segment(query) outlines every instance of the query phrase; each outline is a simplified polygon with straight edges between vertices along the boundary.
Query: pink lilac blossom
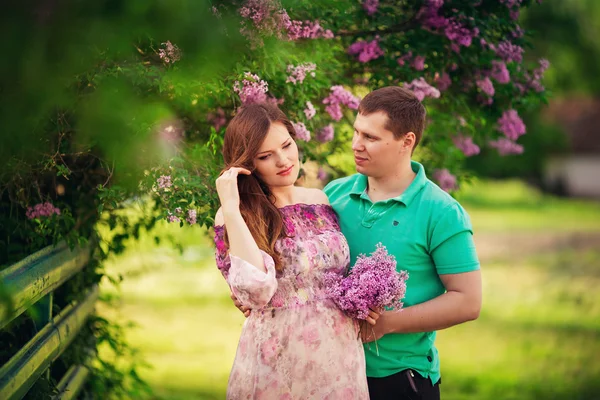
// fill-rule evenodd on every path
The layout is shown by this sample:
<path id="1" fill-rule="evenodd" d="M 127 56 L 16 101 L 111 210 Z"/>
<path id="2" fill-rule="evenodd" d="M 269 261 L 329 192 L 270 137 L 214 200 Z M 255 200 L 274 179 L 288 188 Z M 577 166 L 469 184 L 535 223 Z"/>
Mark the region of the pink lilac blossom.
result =
<path id="1" fill-rule="evenodd" d="M 310 101 L 307 101 L 306 104 L 306 108 L 304 111 L 305 114 L 307 119 L 310 120 L 316 115 L 316 111 L 313 105 Z"/>
<path id="2" fill-rule="evenodd" d="M 463 152 L 466 157 L 470 157 L 479 154 L 480 150 L 479 146 L 474 143 L 472 138 L 460 135 L 454 138 L 453 141 L 456 147 Z"/>
<path id="3" fill-rule="evenodd" d="M 498 130 L 504 134 L 508 139 L 515 141 L 522 135 L 526 133 L 526 127 L 525 125 L 519 116 L 516 110 L 511 109 L 504 112 L 502 116 L 497 120 L 498 126 Z"/>
<path id="4" fill-rule="evenodd" d="M 436 73 L 435 77 L 434 82 L 436 86 L 440 91 L 444 91 L 448 89 L 451 85 L 452 82 L 450 76 L 445 72 L 444 72 L 440 75 Z"/>
<path id="5" fill-rule="evenodd" d="M 178 208 L 175 208 L 174 212 L 177 214 L 181 214 L 183 212 L 181 207 L 176 207 Z"/>
<path id="6" fill-rule="evenodd" d="M 294 85 L 302 83 L 306 77 L 309 72 L 311 77 L 315 77 L 316 64 L 312 63 L 304 63 L 297 66 L 292 65 L 288 65 L 287 72 L 290 74 L 285 82 L 289 83 L 293 83 Z"/>
<path id="7" fill-rule="evenodd" d="M 339 308 L 352 318 L 364 320 L 369 314 L 369 309 L 382 309 L 401 310 L 403 306 L 403 301 L 406 291 L 406 282 L 409 276 L 406 271 L 397 272 L 396 268 L 397 264 L 394 256 L 388 254 L 387 250 L 380 242 L 371 256 L 359 255 L 348 275 L 344 277 L 336 273 L 329 272 L 325 274 L 324 283 L 327 295 L 337 304 Z"/>
<path id="8" fill-rule="evenodd" d="M 478 28 L 469 29 L 453 18 L 448 20 L 449 22 L 444 31 L 445 35 L 449 40 L 465 47 L 470 47 L 473 38 L 478 36 L 479 32 Z"/>
<path id="9" fill-rule="evenodd" d="M 328 175 L 327 174 L 325 170 L 321 167 L 318 170 L 317 175 L 317 179 L 322 181 L 326 180 Z"/>
<path id="10" fill-rule="evenodd" d="M 513 61 L 521 63 L 524 50 L 522 47 L 513 44 L 509 41 L 504 41 L 499 43 L 496 49 L 496 52 L 500 58 L 502 58 L 505 62 L 509 62 Z"/>
<path id="11" fill-rule="evenodd" d="M 318 21 L 302 21 L 292 20 L 285 9 L 281 8 L 281 4 L 275 0 L 247 0 L 238 11 L 242 17 L 252 22 L 254 26 L 260 33 L 270 35 L 275 35 L 280 38 L 287 38 L 288 40 L 330 38 L 334 36 L 332 32 L 321 27 Z M 240 31 L 245 37 L 253 38 L 248 26 L 244 24 Z"/>
<path id="12" fill-rule="evenodd" d="M 409 83 L 404 82 L 404 87 L 412 91 L 419 100 L 423 101 L 425 97 L 438 98 L 440 97 L 440 91 L 437 89 L 431 86 L 422 78 L 416 79 Z"/>
<path id="13" fill-rule="evenodd" d="M 523 146 L 518 144 L 511 140 L 506 138 L 500 138 L 495 141 L 489 141 L 488 144 L 491 147 L 497 149 L 498 153 L 503 156 L 510 155 L 515 155 L 522 154 L 524 150 Z"/>
<path id="14" fill-rule="evenodd" d="M 234 91 L 238 94 L 243 105 L 267 101 L 268 83 L 260 79 L 259 76 L 250 72 L 246 72 L 242 81 L 235 81 L 234 86 Z"/>
<path id="15" fill-rule="evenodd" d="M 225 111 L 220 107 L 216 109 L 214 113 L 211 113 L 207 114 L 207 118 L 208 122 L 212 124 L 217 132 L 218 131 L 222 128 L 222 127 L 226 125 L 227 121 L 225 114 Z"/>
<path id="16" fill-rule="evenodd" d="M 363 0 L 363 7 L 367 14 L 370 16 L 376 13 L 379 5 L 379 0 Z"/>
<path id="17" fill-rule="evenodd" d="M 183 125 L 181 121 L 172 119 L 170 120 L 166 120 L 161 122 L 158 127 L 158 135 L 160 140 L 168 144 L 172 145 L 176 145 L 183 140 L 185 133 Z"/>
<path id="18" fill-rule="evenodd" d="M 170 223 L 178 223 L 182 220 L 180 218 L 174 215 L 171 215 L 170 212 L 166 219 Z"/>
<path id="19" fill-rule="evenodd" d="M 404 66 L 406 62 L 412 58 L 412 51 L 409 51 L 409 52 L 405 54 L 397 59 L 397 63 L 401 66 Z"/>
<path id="20" fill-rule="evenodd" d="M 486 94 L 491 97 L 495 95 L 495 90 L 493 84 L 489 78 L 490 77 L 486 77 L 484 78 L 476 81 L 476 83 L 479 89 L 480 89 Z"/>
<path id="21" fill-rule="evenodd" d="M 517 25 L 515 29 L 511 34 L 512 34 L 513 38 L 520 38 L 524 36 L 525 32 L 521 27 Z"/>
<path id="22" fill-rule="evenodd" d="M 290 22 L 284 25 L 287 30 L 289 40 L 308 39 L 316 39 L 321 38 L 330 39 L 334 37 L 334 33 L 330 30 L 326 30 L 322 27 L 318 21 L 303 21 L 290 20 Z"/>
<path id="23" fill-rule="evenodd" d="M 172 185 L 172 181 L 171 176 L 167 176 L 163 175 L 157 179 L 157 182 L 159 189 L 166 189 L 171 187 Z"/>
<path id="24" fill-rule="evenodd" d="M 448 19 L 444 17 L 439 15 L 439 10 L 443 5 L 443 0 L 430 0 L 425 3 L 427 4 L 422 7 L 417 16 L 422 22 L 425 27 L 429 29 L 436 30 L 445 27 L 448 23 Z"/>
<path id="25" fill-rule="evenodd" d="M 179 48 L 175 45 L 168 41 L 161 44 L 164 48 L 159 49 L 159 57 L 166 63 L 174 63 L 180 60 L 181 56 L 181 52 Z"/>
<path id="26" fill-rule="evenodd" d="M 533 77 L 529 83 L 530 86 L 537 92 L 541 92 L 544 90 L 544 86 L 542 85 L 541 81 L 545 72 L 549 67 L 549 61 L 545 59 L 540 59 L 539 62 L 540 66 L 533 71 Z"/>
<path id="27" fill-rule="evenodd" d="M 186 221 L 191 225 L 195 225 L 197 222 L 197 214 L 196 210 L 191 209 L 187 211 Z"/>
<path id="28" fill-rule="evenodd" d="M 434 172 L 433 176 L 442 190 L 449 192 L 455 190 L 459 187 L 457 185 L 457 180 L 455 176 L 450 173 L 448 169 L 439 169 Z"/>
<path id="29" fill-rule="evenodd" d="M 383 51 L 380 47 L 378 42 L 378 38 L 377 38 L 369 42 L 365 41 L 360 41 L 356 42 L 349 46 L 348 50 L 348 54 L 357 56 L 358 62 L 366 63 L 370 61 L 378 58 L 384 55 Z"/>
<path id="30" fill-rule="evenodd" d="M 498 83 L 505 84 L 510 82 L 510 74 L 504 62 L 493 60 L 492 65 L 491 77 L 497 81 Z"/>
<path id="31" fill-rule="evenodd" d="M 307 142 L 309 141 L 311 137 L 311 133 L 302 122 L 298 122 L 296 123 L 292 123 L 293 126 L 296 133 L 296 138 Z"/>
<path id="32" fill-rule="evenodd" d="M 331 91 L 330 95 L 323 100 L 323 104 L 327 104 L 326 110 L 329 114 L 335 121 L 339 121 L 343 116 L 341 108 L 341 105 L 345 105 L 351 109 L 357 109 L 359 104 L 360 100 L 345 89 L 340 84 L 335 86 L 331 87 Z"/>
<path id="33" fill-rule="evenodd" d="M 422 71 L 425 67 L 425 57 L 421 56 L 416 56 L 413 61 L 412 64 L 413 68 L 419 71 Z"/>
<path id="34" fill-rule="evenodd" d="M 317 135 L 317 140 L 322 143 L 325 143 L 331 141 L 334 137 L 334 128 L 333 124 L 328 124 L 328 125 L 321 129 Z"/>
<path id="35" fill-rule="evenodd" d="M 37 204 L 32 207 L 28 207 L 26 212 L 26 216 L 29 220 L 44 217 L 50 217 L 55 214 L 57 215 L 61 215 L 61 212 L 59 208 L 55 207 L 51 202 L 47 202 Z"/>

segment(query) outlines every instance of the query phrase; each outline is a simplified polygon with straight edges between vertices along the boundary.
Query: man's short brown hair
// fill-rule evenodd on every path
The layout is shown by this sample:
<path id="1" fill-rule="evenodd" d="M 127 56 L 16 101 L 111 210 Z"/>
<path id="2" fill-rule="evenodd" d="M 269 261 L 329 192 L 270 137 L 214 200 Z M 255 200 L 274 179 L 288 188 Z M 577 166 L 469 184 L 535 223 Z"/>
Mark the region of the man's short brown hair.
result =
<path id="1" fill-rule="evenodd" d="M 375 90 L 371 92 L 363 98 L 359 105 L 358 111 L 360 114 L 367 115 L 381 111 L 386 113 L 389 118 L 385 128 L 391 131 L 396 139 L 399 139 L 409 132 L 413 132 L 416 137 L 415 144 L 413 149 L 417 146 L 421 139 L 425 124 L 426 114 L 426 109 L 415 95 L 410 91 L 401 87 L 395 86 L 389 86 Z"/>

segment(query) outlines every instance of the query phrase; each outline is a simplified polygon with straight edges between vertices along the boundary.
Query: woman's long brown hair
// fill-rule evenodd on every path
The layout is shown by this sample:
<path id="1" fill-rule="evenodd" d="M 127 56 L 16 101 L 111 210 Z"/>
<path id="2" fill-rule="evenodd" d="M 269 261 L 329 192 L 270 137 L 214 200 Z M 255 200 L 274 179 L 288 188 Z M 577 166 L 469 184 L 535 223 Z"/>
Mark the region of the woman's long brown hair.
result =
<path id="1" fill-rule="evenodd" d="M 247 105 L 240 109 L 227 127 L 224 139 L 223 154 L 226 170 L 232 167 L 241 167 L 255 172 L 255 159 L 272 123 L 276 122 L 283 123 L 294 140 L 296 135 L 293 126 L 286 116 L 276 105 L 262 103 Z M 281 212 L 275 205 L 275 199 L 269 188 L 255 173 L 249 175 L 238 175 L 238 187 L 240 195 L 240 212 L 259 248 L 274 258 L 276 270 L 282 271 L 281 258 L 274 248 L 278 239 L 286 236 L 283 218 Z M 224 238 L 228 244 L 227 234 Z"/>

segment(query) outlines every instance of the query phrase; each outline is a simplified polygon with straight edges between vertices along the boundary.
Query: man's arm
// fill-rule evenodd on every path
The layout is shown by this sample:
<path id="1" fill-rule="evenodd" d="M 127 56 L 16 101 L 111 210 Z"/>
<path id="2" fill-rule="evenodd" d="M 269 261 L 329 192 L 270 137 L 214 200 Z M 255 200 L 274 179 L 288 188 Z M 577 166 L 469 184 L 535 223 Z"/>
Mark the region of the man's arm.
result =
<path id="1" fill-rule="evenodd" d="M 381 335 L 389 333 L 406 333 L 427 332 L 444 329 L 458 324 L 477 319 L 481 308 L 482 299 L 481 280 L 481 270 L 462 273 L 439 275 L 446 288 L 447 292 L 429 301 L 409 307 L 397 312 L 385 312 L 381 315 L 375 328 Z"/>
<path id="2" fill-rule="evenodd" d="M 442 242 L 432 253 L 432 258 L 446 292 L 428 301 L 408 307 L 399 312 L 384 312 L 381 316 L 375 329 L 375 335 L 377 339 L 388 333 L 405 333 L 428 332 L 443 329 L 478 318 L 482 302 L 482 292 L 481 273 L 471 233 L 468 231 L 464 231 Z M 409 279 L 407 284 L 411 284 Z"/>

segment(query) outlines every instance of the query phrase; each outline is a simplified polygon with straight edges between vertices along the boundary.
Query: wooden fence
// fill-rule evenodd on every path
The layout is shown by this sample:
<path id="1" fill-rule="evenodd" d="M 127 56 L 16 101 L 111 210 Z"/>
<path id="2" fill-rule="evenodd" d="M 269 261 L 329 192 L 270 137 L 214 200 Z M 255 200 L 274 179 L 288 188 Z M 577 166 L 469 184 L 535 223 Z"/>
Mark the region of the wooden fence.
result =
<path id="1" fill-rule="evenodd" d="M 0 272 L 0 282 L 7 289 L 12 300 L 12 310 L 0 303 L 0 330 L 22 313 L 34 306 L 40 328 L 34 337 L 17 352 L 7 363 L 0 367 L 0 399 L 5 400 L 22 399 L 43 373 L 49 375 L 51 363 L 57 359 L 75 338 L 88 317 L 94 310 L 99 292 L 97 285 L 89 289 L 82 301 L 68 305 L 58 315 L 52 316 L 53 294 L 55 290 L 84 268 L 90 261 L 90 246 L 71 251 L 66 244 L 48 246 Z M 82 387 L 88 375 L 88 369 L 82 365 L 73 365 L 65 374 L 58 384 L 59 392 L 55 399 L 74 399 Z"/>

